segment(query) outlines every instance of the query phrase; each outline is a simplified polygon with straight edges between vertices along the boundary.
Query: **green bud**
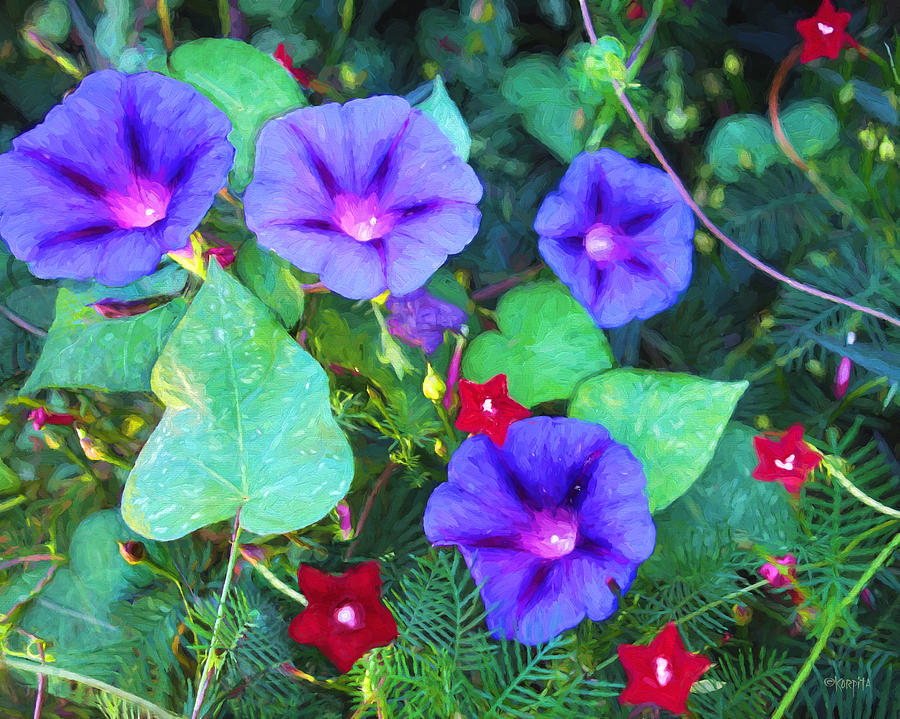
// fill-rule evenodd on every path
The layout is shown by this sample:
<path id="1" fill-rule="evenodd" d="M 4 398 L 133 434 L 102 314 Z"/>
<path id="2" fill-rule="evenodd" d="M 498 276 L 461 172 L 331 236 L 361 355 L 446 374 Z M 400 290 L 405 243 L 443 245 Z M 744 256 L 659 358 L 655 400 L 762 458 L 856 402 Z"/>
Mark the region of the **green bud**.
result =
<path id="1" fill-rule="evenodd" d="M 854 99 L 855 93 L 852 83 L 848 82 L 842 86 L 838 94 L 838 99 L 841 104 L 848 104 Z"/>
<path id="2" fill-rule="evenodd" d="M 875 130 L 872 128 L 871 124 L 858 133 L 858 139 L 863 148 L 868 151 L 874 151 L 878 145 L 878 142 Z"/>
<path id="3" fill-rule="evenodd" d="M 742 61 L 736 53 L 730 51 L 725 55 L 723 67 L 725 73 L 734 76 L 738 76 L 742 75 L 743 69 Z"/>
<path id="4" fill-rule="evenodd" d="M 883 162 L 890 162 L 896 159 L 895 145 L 886 135 L 882 140 L 878 148 L 879 159 Z"/>
<path id="5" fill-rule="evenodd" d="M 437 401 L 442 400 L 446 392 L 446 384 L 442 378 L 437 374 L 429 362 L 427 373 L 422 386 L 425 397 L 433 401 Z"/>

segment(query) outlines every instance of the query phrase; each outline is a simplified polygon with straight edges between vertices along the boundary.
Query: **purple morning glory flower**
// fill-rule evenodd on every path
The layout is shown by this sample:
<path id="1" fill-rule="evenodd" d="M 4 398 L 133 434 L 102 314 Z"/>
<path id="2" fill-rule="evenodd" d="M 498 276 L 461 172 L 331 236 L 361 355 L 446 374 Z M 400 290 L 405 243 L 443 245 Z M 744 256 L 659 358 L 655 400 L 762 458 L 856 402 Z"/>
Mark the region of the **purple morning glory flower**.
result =
<path id="1" fill-rule="evenodd" d="M 254 177 L 243 198 L 247 225 L 256 234 L 261 245 L 276 252 L 302 270 L 318 273 L 325 287 L 351 299 L 372 299 L 387 289 L 401 296 L 420 288 L 449 255 L 461 251 L 476 235 L 481 215 L 476 206 L 484 191 L 472 168 L 455 155 L 452 144 L 432 120 L 398 96 L 379 96 L 371 98 L 299 109 L 266 123 L 258 138 Z"/>
<path id="2" fill-rule="evenodd" d="M 679 195 L 673 183 L 663 171 L 627 158 L 614 150 L 604 149 L 594 153 L 582 153 L 576 157 L 562 179 L 558 190 L 547 195 L 536 216 L 534 227 L 539 236 L 539 252 L 579 303 L 585 307 L 601 328 L 619 327 L 634 319 L 646 319 L 673 305 L 678 295 L 689 284 L 692 270 L 692 243 L 695 227 L 693 213 Z"/>
<path id="3" fill-rule="evenodd" d="M 605 619 L 616 610 L 617 600 L 607 583 L 613 580 L 623 594 L 635 579 L 637 566 L 654 552 L 655 530 L 645 493 L 646 480 L 641 464 L 626 447 L 615 442 L 602 425 L 569 418 L 534 417 L 513 423 L 501 448 L 481 434 L 468 438 L 452 456 L 449 466 L 449 481 L 436 489 L 429 499 L 424 518 L 425 533 L 434 545 L 458 545 L 484 600 L 488 626 L 496 638 L 514 638 L 525 644 L 541 643 L 578 624 L 586 616 L 595 622 Z"/>
<path id="4" fill-rule="evenodd" d="M 459 330 L 467 318 L 467 313 L 455 305 L 436 298 L 422 288 L 410 294 L 399 297 L 392 295 L 387 299 L 386 308 L 392 313 L 388 318 L 389 332 L 411 347 L 422 347 L 427 355 L 433 353 L 443 341 L 445 329 Z"/>
<path id="5" fill-rule="evenodd" d="M 226 138 L 232 127 L 226 115 L 189 85 L 155 73 L 126 74 L 107 69 L 87 76 L 73 93 L 51 110 L 41 124 L 15 139 L 9 152 L 0 156 L 0 233 L 14 255 L 28 263 L 33 274 L 45 278 L 93 279 L 108 286 L 122 286 L 153 272 L 164 253 L 183 247 L 212 204 L 215 194 L 225 185 L 235 152 Z"/>

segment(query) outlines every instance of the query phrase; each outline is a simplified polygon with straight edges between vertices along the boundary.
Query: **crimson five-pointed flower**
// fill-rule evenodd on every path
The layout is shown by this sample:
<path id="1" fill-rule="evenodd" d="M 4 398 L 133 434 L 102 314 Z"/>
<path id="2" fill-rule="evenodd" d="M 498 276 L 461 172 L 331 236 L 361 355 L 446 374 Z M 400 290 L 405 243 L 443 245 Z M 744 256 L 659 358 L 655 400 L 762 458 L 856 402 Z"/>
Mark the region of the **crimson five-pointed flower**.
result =
<path id="1" fill-rule="evenodd" d="M 498 374 L 483 385 L 463 379 L 459 383 L 459 391 L 461 403 L 461 409 L 455 424 L 456 428 L 474 434 L 485 434 L 498 446 L 503 446 L 508 428 L 514 422 L 531 416 L 529 410 L 510 397 L 506 374 Z"/>
<path id="2" fill-rule="evenodd" d="M 754 446 L 759 462 L 752 474 L 753 478 L 763 481 L 778 481 L 792 494 L 798 494 L 809 475 L 820 464 L 822 456 L 803 440 L 803 426 L 796 423 L 786 431 L 778 442 L 763 436 L 754 437 Z"/>
<path id="3" fill-rule="evenodd" d="M 814 16 L 797 22 L 796 28 L 803 38 L 803 46 L 800 60 L 803 64 L 822 57 L 837 59 L 842 48 L 848 45 L 858 47 L 858 43 L 844 30 L 852 16 L 849 12 L 837 11 L 829 0 L 824 0 Z"/>
<path id="4" fill-rule="evenodd" d="M 648 646 L 638 645 L 619 645 L 617 651 L 627 675 L 627 686 L 618 698 L 621 704 L 653 703 L 676 714 L 682 714 L 687 711 L 686 700 L 692 686 L 711 666 L 709 659 L 703 655 L 691 653 L 686 650 L 674 622 L 669 622 Z"/>
<path id="5" fill-rule="evenodd" d="M 289 628 L 289 636 L 299 643 L 315 645 L 333 663 L 342 674 L 348 672 L 356 661 L 368 650 L 388 644 L 398 637 L 397 626 L 393 616 L 380 599 L 381 581 L 379 563 L 367 562 L 356 566 L 339 576 L 333 576 L 301 563 L 298 572 L 298 582 L 302 592 L 309 602 L 308 607 L 293 620 Z"/>

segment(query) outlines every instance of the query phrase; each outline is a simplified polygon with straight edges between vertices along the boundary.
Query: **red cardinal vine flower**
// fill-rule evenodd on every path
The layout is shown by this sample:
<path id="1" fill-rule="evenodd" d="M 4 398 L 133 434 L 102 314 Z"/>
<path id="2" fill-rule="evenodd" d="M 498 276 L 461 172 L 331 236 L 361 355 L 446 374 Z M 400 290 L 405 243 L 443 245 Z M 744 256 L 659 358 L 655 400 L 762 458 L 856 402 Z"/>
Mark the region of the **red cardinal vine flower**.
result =
<path id="1" fill-rule="evenodd" d="M 498 446 L 503 446 L 508 428 L 514 422 L 531 416 L 529 410 L 511 398 L 508 391 L 507 376 L 501 373 L 482 385 L 463 379 L 459 381 L 459 391 L 461 403 L 461 409 L 455 424 L 457 429 L 475 434 L 486 434 Z"/>
<path id="2" fill-rule="evenodd" d="M 299 643 L 315 645 L 337 668 L 341 674 L 348 672 L 356 661 L 371 649 L 387 645 L 398 637 L 398 631 L 394 617 L 380 600 L 381 580 L 379 563 L 367 562 L 355 566 L 339 576 L 330 575 L 302 563 L 298 571 L 298 581 L 300 589 L 309 602 L 308 607 L 293 620 L 289 628 L 289 636 Z"/>
<path id="3" fill-rule="evenodd" d="M 763 436 L 754 437 L 754 446 L 759 462 L 752 474 L 753 478 L 763 481 L 778 481 L 792 494 L 797 494 L 813 470 L 818 467 L 822 459 L 821 455 L 812 449 L 810 445 L 803 441 L 803 426 L 796 423 L 786 431 L 778 442 Z"/>
<path id="4" fill-rule="evenodd" d="M 803 38 L 803 46 L 800 60 L 803 64 L 822 57 L 837 59 L 842 48 L 848 45 L 855 47 L 859 47 L 857 42 L 844 30 L 852 16 L 849 12 L 837 11 L 829 0 L 824 0 L 814 16 L 797 22 L 796 28 Z"/>
<path id="5" fill-rule="evenodd" d="M 75 419 L 72 415 L 60 413 L 47 412 L 45 408 L 41 407 L 30 412 L 27 418 L 27 420 L 32 422 L 35 431 L 40 431 L 46 424 L 55 425 L 72 425 Z"/>
<path id="6" fill-rule="evenodd" d="M 691 653 L 686 650 L 674 622 L 669 622 L 648 646 L 638 645 L 618 645 L 617 651 L 627 676 L 627 686 L 618 698 L 621 704 L 633 704 L 652 703 L 676 714 L 687 713 L 686 700 L 692 686 L 712 665 L 708 658 L 700 654 Z"/>

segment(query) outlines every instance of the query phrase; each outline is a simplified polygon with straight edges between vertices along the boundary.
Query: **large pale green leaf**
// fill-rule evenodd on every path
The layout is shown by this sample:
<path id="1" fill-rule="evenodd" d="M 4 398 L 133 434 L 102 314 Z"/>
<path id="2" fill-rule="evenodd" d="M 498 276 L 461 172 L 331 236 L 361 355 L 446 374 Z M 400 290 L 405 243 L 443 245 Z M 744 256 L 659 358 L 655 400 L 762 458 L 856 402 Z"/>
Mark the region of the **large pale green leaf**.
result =
<path id="1" fill-rule="evenodd" d="M 122 514 L 130 526 L 145 536 L 169 541 L 216 521 L 233 518 L 240 506 L 242 527 L 257 534 L 282 533 L 305 526 L 323 517 L 347 491 L 353 474 L 353 455 L 330 410 L 327 375 L 311 356 L 289 337 L 265 306 L 215 263 L 210 263 L 209 277 L 153 368 L 152 389 L 167 406 L 163 418 L 143 449 L 127 481 L 122 501 Z"/>
<path id="2" fill-rule="evenodd" d="M 75 294 L 66 289 L 60 289 L 56 305 L 56 317 L 49 331 L 42 351 L 34 370 L 23 388 L 23 393 L 31 393 L 45 387 L 85 388 L 112 391 L 150 391 L 150 372 L 170 333 L 186 310 L 186 303 L 181 297 L 146 313 L 127 318 L 107 319 L 82 303 Z"/>
<path id="3" fill-rule="evenodd" d="M 570 406 L 569 416 L 598 423 L 606 427 L 617 442 L 627 445 L 643 464 L 648 483 L 648 492 L 651 511 L 662 509 L 684 493 L 700 475 L 711 459 L 721 435 L 739 399 L 748 386 L 747 382 L 718 382 L 689 375 L 630 369 L 619 369 L 606 372 L 587 381 L 579 387 Z"/>
<path id="4" fill-rule="evenodd" d="M 170 56 L 167 64 L 164 58 L 155 59 L 149 67 L 192 85 L 227 114 L 234 127 L 228 138 L 237 150 L 231 183 L 241 191 L 252 177 L 256 137 L 263 124 L 271 118 L 307 103 L 295 79 L 270 56 L 243 42 L 229 39 L 202 38 L 186 44 L 176 49 Z"/>
<path id="5" fill-rule="evenodd" d="M 291 264 L 271 252 L 258 247 L 255 239 L 248 239 L 243 242 L 237 255 L 236 268 L 238 275 L 249 288 L 271 309 L 275 312 L 285 327 L 290 329 L 298 322 L 303 310 L 304 302 L 304 291 L 302 285 L 295 275 Z"/>
<path id="6" fill-rule="evenodd" d="M 529 407 L 544 401 L 569 398 L 579 382 L 592 375 L 612 367 L 614 360 L 606 337 L 583 308 L 561 284 L 553 282 L 537 282 L 511 290 L 501 298 L 496 313 L 499 332 L 487 332 L 476 337 L 463 357 L 463 375 L 468 379 L 482 384 L 497 374 L 507 374 L 511 397 Z"/>

